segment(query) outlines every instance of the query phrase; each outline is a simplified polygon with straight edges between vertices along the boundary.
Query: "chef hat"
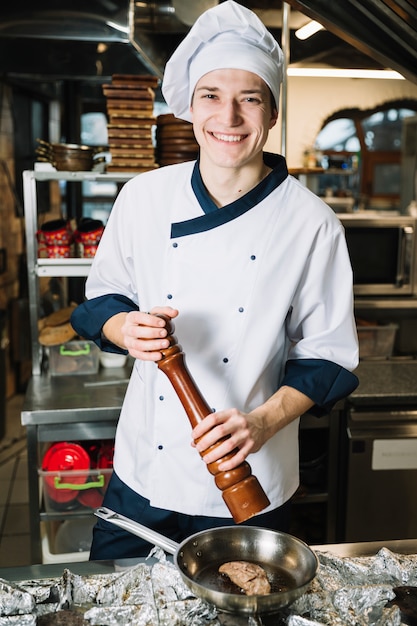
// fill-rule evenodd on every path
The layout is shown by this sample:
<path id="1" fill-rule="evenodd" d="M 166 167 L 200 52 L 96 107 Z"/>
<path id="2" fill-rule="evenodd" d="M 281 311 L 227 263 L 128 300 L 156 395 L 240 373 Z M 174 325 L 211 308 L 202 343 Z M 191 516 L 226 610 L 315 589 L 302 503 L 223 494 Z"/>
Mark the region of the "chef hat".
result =
<path id="1" fill-rule="evenodd" d="M 280 85 L 283 75 L 283 54 L 278 44 L 255 13 L 232 0 L 228 0 L 203 13 L 197 20 L 187 35 L 167 62 L 162 85 L 162 93 L 174 116 L 191 122 L 190 106 L 195 86 L 201 77 L 211 71 L 219 69 L 242 69 L 255 73 L 265 81 L 274 96 L 277 108 L 279 103 Z"/>

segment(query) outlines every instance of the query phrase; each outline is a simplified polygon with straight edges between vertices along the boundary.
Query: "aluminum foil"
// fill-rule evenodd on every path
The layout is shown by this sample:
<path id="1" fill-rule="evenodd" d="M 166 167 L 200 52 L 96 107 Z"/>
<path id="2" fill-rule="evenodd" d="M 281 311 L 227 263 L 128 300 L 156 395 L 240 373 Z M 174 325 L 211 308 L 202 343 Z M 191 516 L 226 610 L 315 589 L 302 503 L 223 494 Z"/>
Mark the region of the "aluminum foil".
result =
<path id="1" fill-rule="evenodd" d="M 158 616 L 154 606 L 146 604 L 137 606 L 133 605 L 127 606 L 105 607 L 95 607 L 90 609 L 84 613 L 84 618 L 93 626 L 150 626 L 159 625 Z"/>
<path id="2" fill-rule="evenodd" d="M 37 581 L 26 581 L 16 584 L 0 579 L 0 626 L 37 626 L 37 617 L 69 608 L 83 615 L 85 621 L 92 626 L 218 626 L 260 623 L 254 618 L 219 613 L 214 606 L 194 597 L 183 581 L 178 570 L 159 549 L 154 549 L 151 554 L 159 559 L 155 564 L 141 563 L 110 574 L 82 576 L 65 569 L 60 578 Z M 343 558 L 324 552 L 317 552 L 320 564 L 318 572 L 305 594 L 274 616 L 263 616 L 261 622 L 266 626 L 403 626 L 402 615 L 399 608 L 391 603 L 395 596 L 393 589 L 399 586 L 417 586 L 417 555 L 398 555 L 383 547 L 374 557 Z"/>
<path id="3" fill-rule="evenodd" d="M 4 617 L 0 617 L 0 626 L 36 626 L 37 619 L 36 615 L 32 615 L 28 614 L 29 615 L 24 615 Z"/>
<path id="4" fill-rule="evenodd" d="M 35 606 L 35 601 L 31 594 L 15 585 L 3 579 L 0 579 L 0 616 L 7 616 L 29 614 L 32 612 Z"/>
<path id="5" fill-rule="evenodd" d="M 417 555 L 398 555 L 384 547 L 373 557 L 342 558 L 326 552 L 317 552 L 320 565 L 316 578 L 312 582 L 307 592 L 286 609 L 288 626 L 402 626 L 401 610 L 396 606 L 391 606 L 387 604 L 395 598 L 394 587 L 402 585 L 417 585 Z"/>

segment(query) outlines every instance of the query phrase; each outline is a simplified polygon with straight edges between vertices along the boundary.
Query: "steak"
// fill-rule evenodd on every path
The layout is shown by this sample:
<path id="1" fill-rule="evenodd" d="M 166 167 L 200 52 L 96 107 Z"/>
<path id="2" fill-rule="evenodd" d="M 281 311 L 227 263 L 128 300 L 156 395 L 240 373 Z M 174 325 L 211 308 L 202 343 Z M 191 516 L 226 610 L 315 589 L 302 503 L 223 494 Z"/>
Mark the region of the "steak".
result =
<path id="1" fill-rule="evenodd" d="M 244 561 L 233 561 L 222 564 L 219 568 L 219 572 L 228 576 L 232 582 L 242 589 L 247 595 L 266 595 L 270 593 L 271 589 L 265 570 L 260 566 L 256 564 Z"/>
<path id="2" fill-rule="evenodd" d="M 84 619 L 83 614 L 75 611 L 69 610 L 59 610 L 59 611 L 38 616 L 36 622 L 37 626 L 87 626 L 91 623 Z"/>

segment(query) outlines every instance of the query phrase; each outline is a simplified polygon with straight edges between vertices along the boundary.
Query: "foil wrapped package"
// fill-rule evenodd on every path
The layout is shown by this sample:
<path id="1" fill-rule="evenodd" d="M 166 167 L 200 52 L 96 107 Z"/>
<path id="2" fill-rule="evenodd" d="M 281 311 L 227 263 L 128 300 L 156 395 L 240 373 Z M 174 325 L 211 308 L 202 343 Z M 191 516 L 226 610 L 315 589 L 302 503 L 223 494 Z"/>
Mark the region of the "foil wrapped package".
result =
<path id="1" fill-rule="evenodd" d="M 17 586 L 2 579 L 0 579 L 0 615 L 4 616 L 21 615 L 31 613 L 35 606 L 35 600 L 31 594 Z"/>
<path id="2" fill-rule="evenodd" d="M 257 622 L 255 617 L 221 613 L 212 605 L 194 596 L 182 580 L 180 573 L 171 561 L 167 560 L 162 550 L 155 548 L 150 554 L 159 560 L 151 564 L 142 562 L 132 567 L 121 567 L 115 573 L 86 576 L 76 574 L 65 568 L 60 578 L 12 583 L 0 579 L 0 626 L 41 626 L 45 624 L 74 624 L 86 626 L 230 626 L 249 626 Z M 374 557 L 341 558 L 327 552 L 317 552 L 320 566 L 316 577 L 302 596 L 275 615 L 261 616 L 264 626 L 400 626 L 416 623 L 408 620 L 408 614 L 400 608 L 398 589 L 406 598 L 409 590 L 415 590 L 417 585 L 417 555 L 400 555 L 383 548 Z"/>

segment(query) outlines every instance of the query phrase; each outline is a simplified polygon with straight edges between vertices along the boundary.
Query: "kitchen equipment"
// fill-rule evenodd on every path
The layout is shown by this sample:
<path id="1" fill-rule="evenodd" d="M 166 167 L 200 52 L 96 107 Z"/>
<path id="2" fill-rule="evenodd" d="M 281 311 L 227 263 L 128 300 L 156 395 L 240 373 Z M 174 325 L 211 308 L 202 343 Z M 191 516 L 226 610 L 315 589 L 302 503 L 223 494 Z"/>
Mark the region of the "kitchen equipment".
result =
<path id="1" fill-rule="evenodd" d="M 162 114 L 157 117 L 156 134 L 156 153 L 157 161 L 160 166 L 168 165 L 196 159 L 199 153 L 199 146 L 194 135 L 192 124 L 183 120 L 176 118 L 171 114 Z"/>
<path id="2" fill-rule="evenodd" d="M 38 138 L 39 146 L 36 151 L 41 160 L 49 162 L 59 171 L 90 171 L 94 164 L 104 161 L 103 157 L 95 158 L 100 153 L 107 149 L 103 147 L 94 147 L 80 144 L 50 143 Z"/>
<path id="3" fill-rule="evenodd" d="M 104 226 L 102 220 L 92 219 L 84 219 L 80 221 L 80 222 L 76 231 L 75 236 L 76 240 L 84 244 L 98 244 L 100 240 L 104 230 Z"/>
<path id="4" fill-rule="evenodd" d="M 112 353 L 101 351 L 99 357 L 100 365 L 105 368 L 120 368 L 125 366 L 128 356 L 123 354 Z"/>
<path id="5" fill-rule="evenodd" d="M 402 119 L 401 156 L 401 212 L 413 215 L 415 210 L 415 202 L 417 199 L 417 115 Z"/>
<path id="6" fill-rule="evenodd" d="M 54 245 L 69 245 L 73 240 L 73 234 L 69 225 L 64 219 L 57 219 L 53 220 L 50 220 L 44 223 L 37 232 L 37 238 L 39 242 L 44 242 L 47 246 Z"/>
<path id="7" fill-rule="evenodd" d="M 96 516 L 124 529 L 160 547 L 174 556 L 174 562 L 184 582 L 196 596 L 215 605 L 218 609 L 225 612 L 249 615 L 271 614 L 288 605 L 304 593 L 315 576 L 318 566 L 317 556 L 304 542 L 286 533 L 256 527 L 242 526 L 220 527 L 196 533 L 179 544 L 152 530 L 103 506 L 95 511 Z M 266 570 L 271 583 L 271 593 L 263 596 L 251 596 L 230 592 L 230 588 L 218 572 L 218 567 L 225 562 L 243 560 L 259 564 Z"/>
<path id="8" fill-rule="evenodd" d="M 97 250 L 97 247 L 104 231 L 104 225 L 101 220 L 91 219 L 82 219 L 75 233 L 75 240 L 78 246 L 78 257 L 89 258 L 94 257 Z"/>
<path id="9" fill-rule="evenodd" d="M 396 406 L 390 408 L 386 403 L 383 407 L 364 405 L 350 408 L 347 415 L 346 447 L 347 461 L 346 479 L 345 528 L 343 541 L 349 542 L 399 539 L 413 539 L 417 534 L 417 500 L 415 496 L 417 480 L 417 412 L 413 407 L 405 404 L 401 406 L 397 401 Z M 410 380 L 415 381 L 414 372 L 410 371 Z"/>
<path id="10" fill-rule="evenodd" d="M 94 509 L 102 505 L 104 495 L 110 480 L 113 470 L 114 444 L 114 439 L 109 441 L 93 442 L 90 445 L 84 444 L 90 457 L 90 465 L 94 470 L 89 477 L 89 481 L 91 488 L 80 491 L 78 495 L 78 501 L 84 506 Z"/>
<path id="11" fill-rule="evenodd" d="M 77 498 L 79 503 L 86 507 L 94 509 L 101 506 L 105 491 L 112 475 L 114 450 L 114 440 L 98 442 L 85 442 L 83 445 L 89 454 L 91 471 L 87 482 L 88 487 L 80 491 Z"/>
<path id="12" fill-rule="evenodd" d="M 219 471 L 218 466 L 233 455 L 233 452 L 206 466 L 215 479 L 216 486 L 222 491 L 223 498 L 232 515 L 235 522 L 240 523 L 252 517 L 267 507 L 271 503 L 255 476 L 253 476 L 249 464 L 245 461 L 231 471 Z M 158 368 L 166 374 L 174 388 L 183 406 L 193 428 L 213 411 L 203 398 L 189 372 L 185 362 L 185 356 L 173 333 L 175 328 L 171 319 L 163 315 L 159 316 L 166 321 L 167 338 L 170 343 L 168 348 L 161 351 L 163 356 L 157 363 Z M 219 445 L 224 439 L 217 442 L 201 454 L 202 458 L 209 452 Z"/>
<path id="13" fill-rule="evenodd" d="M 103 85 L 103 92 L 106 98 L 106 106 L 108 122 L 108 138 L 111 161 L 106 168 L 108 172 L 141 172 L 151 170 L 157 167 L 155 160 L 155 154 L 153 138 L 155 89 L 158 84 L 158 77 L 146 75 L 131 75 L 113 74 L 112 83 Z"/>
<path id="14" fill-rule="evenodd" d="M 68 223 L 63 219 L 57 219 L 45 222 L 36 233 L 37 240 L 39 245 L 38 250 L 38 255 L 42 257 L 42 253 L 46 252 L 48 258 L 67 258 L 71 257 L 71 245 L 74 239 L 74 235 Z"/>
<path id="15" fill-rule="evenodd" d="M 417 219 L 410 216 L 400 215 L 386 215 L 369 211 L 364 212 L 337 214 L 345 229 L 345 234 L 353 271 L 354 293 L 359 296 L 409 296 L 417 294 Z"/>
<path id="16" fill-rule="evenodd" d="M 45 494 L 53 504 L 60 508 L 60 505 L 66 505 L 73 502 L 77 497 L 81 486 L 86 483 L 90 466 L 90 459 L 88 454 L 82 446 L 76 443 L 70 442 L 59 442 L 51 445 L 44 455 L 42 462 L 42 472 L 46 472 L 44 478 Z M 65 473 L 72 472 L 72 477 L 70 483 L 67 483 L 65 479 L 62 479 L 62 473 L 67 474 Z"/>
<path id="17" fill-rule="evenodd" d="M 49 354 L 49 371 L 52 376 L 69 375 L 79 375 L 94 374 L 98 372 L 99 366 L 99 358 L 100 350 L 92 341 L 82 340 L 75 340 L 57 345 L 50 345 Z"/>
<path id="18" fill-rule="evenodd" d="M 95 521 L 92 515 L 91 518 L 85 518 L 64 520 L 60 525 L 57 531 L 55 539 L 54 552 L 57 554 L 65 554 L 85 552 L 89 552 L 91 545 L 93 526 Z"/>
<path id="19" fill-rule="evenodd" d="M 40 330 L 38 339 L 40 344 L 47 347 L 54 346 L 58 346 L 74 339 L 77 335 L 72 326 L 70 322 L 67 322 L 62 324 L 54 326 L 47 325 Z"/>
<path id="20" fill-rule="evenodd" d="M 388 358 L 392 356 L 397 332 L 398 328 L 398 324 L 372 325 L 360 325 L 359 322 L 357 327 L 359 346 L 359 354 L 361 359 L 366 358 Z"/>

